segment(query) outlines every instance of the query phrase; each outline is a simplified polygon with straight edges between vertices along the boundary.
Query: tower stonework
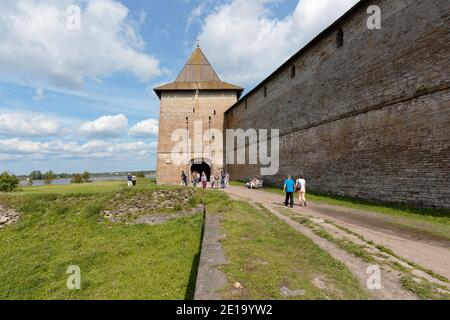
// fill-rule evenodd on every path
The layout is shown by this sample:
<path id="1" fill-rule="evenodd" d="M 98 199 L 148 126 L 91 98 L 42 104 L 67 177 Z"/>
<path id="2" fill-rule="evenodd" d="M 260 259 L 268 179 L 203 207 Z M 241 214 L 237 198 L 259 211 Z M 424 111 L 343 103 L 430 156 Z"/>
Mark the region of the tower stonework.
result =
<path id="1" fill-rule="evenodd" d="M 175 148 L 181 142 L 172 140 L 173 133 L 179 129 L 188 131 L 189 139 L 194 140 L 195 127 L 200 125 L 203 133 L 211 129 L 216 129 L 223 133 L 224 127 L 224 113 L 231 106 L 237 102 L 243 92 L 243 88 L 221 81 L 200 48 L 196 48 L 192 55 L 175 81 L 154 89 L 160 100 L 160 123 L 157 160 L 157 184 L 179 184 L 182 170 L 187 173 L 204 171 L 208 176 L 212 173 L 223 171 L 223 147 L 212 150 L 200 150 L 189 149 L 190 156 L 185 163 L 181 164 L 174 160 L 178 155 Z M 214 134 L 205 138 L 215 139 Z"/>

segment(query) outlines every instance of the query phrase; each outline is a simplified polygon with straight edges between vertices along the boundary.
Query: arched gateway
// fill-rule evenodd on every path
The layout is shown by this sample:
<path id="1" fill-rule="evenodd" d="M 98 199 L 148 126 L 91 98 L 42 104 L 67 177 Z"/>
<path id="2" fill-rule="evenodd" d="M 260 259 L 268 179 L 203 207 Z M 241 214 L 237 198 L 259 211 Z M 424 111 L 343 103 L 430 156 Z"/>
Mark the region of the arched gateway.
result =
<path id="1" fill-rule="evenodd" d="M 192 159 L 190 169 L 191 177 L 194 172 L 201 174 L 203 173 L 204 171 L 209 181 L 211 174 L 213 167 L 212 169 L 211 161 L 207 159 Z"/>

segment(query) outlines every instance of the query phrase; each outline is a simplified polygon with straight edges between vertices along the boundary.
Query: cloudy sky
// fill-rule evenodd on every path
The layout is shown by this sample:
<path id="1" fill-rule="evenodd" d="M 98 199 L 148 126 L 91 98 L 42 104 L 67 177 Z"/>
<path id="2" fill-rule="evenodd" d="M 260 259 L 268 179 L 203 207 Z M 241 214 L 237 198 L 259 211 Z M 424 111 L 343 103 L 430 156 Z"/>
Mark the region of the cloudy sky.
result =
<path id="1" fill-rule="evenodd" d="M 91 171 L 96 172 L 155 169 L 159 110 L 159 101 L 151 89 L 161 84 L 173 81 L 194 48 L 198 38 L 208 58 L 222 79 L 250 89 L 357 2 L 356 0 L 115 0 L 0 0 L 0 171 L 8 170 L 18 174 L 27 174 L 33 170 L 65 172 Z M 81 9 L 81 21 L 75 20 L 76 10 L 73 4 Z"/>

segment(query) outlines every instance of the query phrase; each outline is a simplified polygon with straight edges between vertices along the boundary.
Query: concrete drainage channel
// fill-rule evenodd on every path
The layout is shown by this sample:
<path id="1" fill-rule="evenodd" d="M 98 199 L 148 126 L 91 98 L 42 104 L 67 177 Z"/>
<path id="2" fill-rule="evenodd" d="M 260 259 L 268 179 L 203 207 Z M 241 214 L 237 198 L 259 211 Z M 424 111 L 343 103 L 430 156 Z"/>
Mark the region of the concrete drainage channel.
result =
<path id="1" fill-rule="evenodd" d="M 217 292 L 226 286 L 227 282 L 227 277 L 219 268 L 219 266 L 229 264 L 222 249 L 220 241 L 226 237 L 220 230 L 220 224 L 221 216 L 218 214 L 212 215 L 207 212 L 206 205 L 205 207 L 205 213 L 203 235 L 200 258 L 198 269 L 194 300 L 221 300 L 221 295 Z"/>

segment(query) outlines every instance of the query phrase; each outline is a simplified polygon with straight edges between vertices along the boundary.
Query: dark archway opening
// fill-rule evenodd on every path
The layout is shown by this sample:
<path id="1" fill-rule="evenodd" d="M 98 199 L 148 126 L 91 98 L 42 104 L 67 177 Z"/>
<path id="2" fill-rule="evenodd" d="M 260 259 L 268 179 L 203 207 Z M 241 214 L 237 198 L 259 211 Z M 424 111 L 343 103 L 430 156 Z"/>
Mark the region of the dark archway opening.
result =
<path id="1" fill-rule="evenodd" d="M 192 173 L 197 172 L 201 175 L 204 171 L 209 181 L 211 173 L 211 168 L 207 163 L 203 162 L 201 164 L 199 163 L 193 163 L 191 166 L 191 175 L 192 177 Z"/>

